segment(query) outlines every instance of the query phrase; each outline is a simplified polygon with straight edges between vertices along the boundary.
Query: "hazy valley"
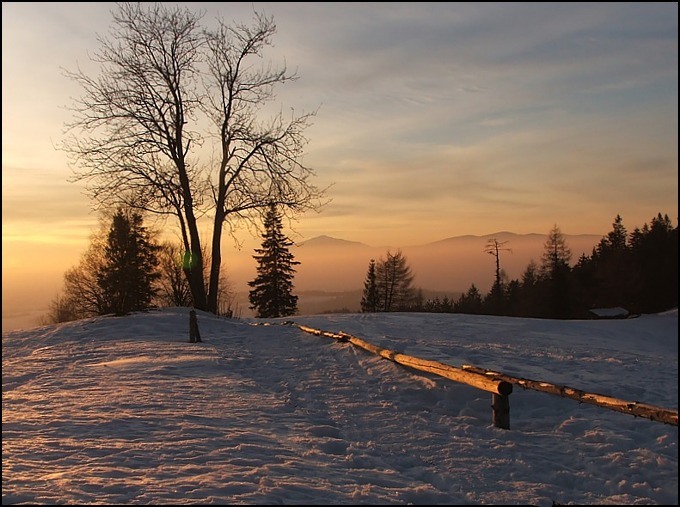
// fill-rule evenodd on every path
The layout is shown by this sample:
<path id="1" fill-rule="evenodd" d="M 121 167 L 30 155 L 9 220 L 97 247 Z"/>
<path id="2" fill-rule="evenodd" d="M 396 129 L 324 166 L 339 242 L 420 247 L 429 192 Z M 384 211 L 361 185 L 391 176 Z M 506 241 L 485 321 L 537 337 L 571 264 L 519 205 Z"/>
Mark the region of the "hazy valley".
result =
<path id="1" fill-rule="evenodd" d="M 368 266 L 370 260 L 383 258 L 388 250 L 394 252 L 401 248 L 414 274 L 414 287 L 422 289 L 425 300 L 435 297 L 456 299 L 474 283 L 482 294 L 486 294 L 492 285 L 495 271 L 495 258 L 483 251 L 489 239 L 495 238 L 511 251 L 502 251 L 500 255 L 501 267 L 510 279 L 519 278 L 532 258 L 539 264 L 548 234 L 516 234 L 505 231 L 482 236 L 457 236 L 426 244 L 400 247 L 394 246 L 372 246 L 362 243 L 324 236 L 315 237 L 291 247 L 291 251 L 300 263 L 294 280 L 300 314 L 312 314 L 343 311 L 358 311 Z M 50 303 L 63 288 L 63 272 L 49 272 L 36 260 L 31 271 L 9 270 L 3 282 L 3 331 L 37 326 L 48 310 Z M 236 314 L 245 317 L 253 315 L 248 306 L 248 281 L 255 279 L 256 267 L 252 249 L 238 250 L 225 240 L 223 251 L 223 265 L 235 298 Z M 575 235 L 563 234 L 572 253 L 572 266 L 583 252 L 588 255 L 604 235 Z M 64 271 L 77 262 L 77 257 L 63 258 Z"/>
<path id="2" fill-rule="evenodd" d="M 394 252 L 400 249 L 406 257 L 414 275 L 414 286 L 423 290 L 424 299 L 447 296 L 456 299 L 474 283 L 483 295 L 490 289 L 495 275 L 495 257 L 483 251 L 489 240 L 496 238 L 506 250 L 500 251 L 500 265 L 510 279 L 520 278 L 532 258 L 540 265 L 547 234 L 516 234 L 507 231 L 483 236 L 457 236 L 422 245 L 399 247 L 374 247 L 362 243 L 324 236 L 315 237 L 290 248 L 298 262 L 295 285 L 300 315 L 343 310 L 358 311 L 369 260 L 383 258 L 388 250 Z M 240 252 L 238 258 L 231 259 L 227 256 L 229 278 L 237 295 L 237 303 L 243 316 L 249 316 L 247 282 L 255 277 L 255 263 L 250 252 Z M 583 253 L 590 255 L 594 247 L 604 235 L 563 235 L 572 253 L 572 266 Z"/>

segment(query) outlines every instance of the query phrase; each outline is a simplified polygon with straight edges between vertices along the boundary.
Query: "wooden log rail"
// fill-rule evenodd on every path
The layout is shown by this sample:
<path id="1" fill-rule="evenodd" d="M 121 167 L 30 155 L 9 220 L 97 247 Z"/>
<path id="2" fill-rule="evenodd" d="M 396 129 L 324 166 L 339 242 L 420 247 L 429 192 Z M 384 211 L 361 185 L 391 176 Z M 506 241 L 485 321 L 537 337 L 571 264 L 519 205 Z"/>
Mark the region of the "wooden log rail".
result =
<path id="1" fill-rule="evenodd" d="M 629 401 L 601 394 L 588 392 L 570 387 L 547 382 L 511 376 L 470 365 L 461 365 L 464 370 L 496 379 L 501 379 L 524 388 L 544 392 L 562 397 L 570 398 L 580 402 L 595 405 L 615 411 L 629 414 L 634 416 L 641 417 L 671 425 L 678 426 L 678 411 L 644 403 Z"/>
<path id="2" fill-rule="evenodd" d="M 343 332 L 333 333 L 316 329 L 302 325 L 296 325 L 299 329 L 305 332 L 319 336 L 324 336 L 351 343 L 356 346 L 389 360 L 410 368 L 435 374 L 454 381 L 466 384 L 479 389 L 492 393 L 493 424 L 497 427 L 509 430 L 509 395 L 512 391 L 512 384 L 503 379 L 496 379 L 489 375 L 482 375 L 464 370 L 441 362 L 423 359 L 407 355 L 391 350 L 378 347 L 360 338 Z"/>
<path id="3" fill-rule="evenodd" d="M 333 333 L 316 329 L 289 321 L 288 324 L 295 325 L 302 331 L 319 336 L 324 336 L 347 342 L 387 359 L 411 368 L 436 374 L 492 393 L 493 424 L 498 428 L 509 429 L 509 395 L 514 384 L 524 388 L 573 399 L 582 403 L 586 403 L 671 425 L 678 426 L 678 411 L 643 403 L 629 401 L 601 394 L 588 392 L 570 387 L 542 381 L 510 376 L 502 373 L 465 364 L 458 368 L 437 361 L 425 360 L 375 346 L 358 337 L 343 332 Z"/>

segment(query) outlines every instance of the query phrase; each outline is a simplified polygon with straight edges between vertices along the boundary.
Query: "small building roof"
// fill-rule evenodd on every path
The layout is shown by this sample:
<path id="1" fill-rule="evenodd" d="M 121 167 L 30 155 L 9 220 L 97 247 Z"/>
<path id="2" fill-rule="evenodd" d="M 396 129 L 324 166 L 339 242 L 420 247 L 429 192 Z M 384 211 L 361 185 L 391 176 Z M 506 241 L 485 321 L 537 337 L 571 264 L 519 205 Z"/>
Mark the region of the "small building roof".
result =
<path id="1" fill-rule="evenodd" d="M 621 307 L 612 307 L 610 308 L 598 308 L 592 309 L 589 311 L 598 317 L 603 318 L 614 318 L 618 317 L 621 318 L 629 316 L 629 311 Z"/>

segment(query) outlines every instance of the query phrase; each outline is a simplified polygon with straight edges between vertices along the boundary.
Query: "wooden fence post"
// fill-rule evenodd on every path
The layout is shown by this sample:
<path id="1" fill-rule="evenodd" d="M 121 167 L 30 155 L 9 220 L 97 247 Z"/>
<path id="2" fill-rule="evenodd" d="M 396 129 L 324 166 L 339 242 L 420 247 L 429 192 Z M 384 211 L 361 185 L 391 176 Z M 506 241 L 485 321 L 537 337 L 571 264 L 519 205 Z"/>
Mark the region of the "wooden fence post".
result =
<path id="1" fill-rule="evenodd" d="M 196 312 L 192 309 L 189 314 L 190 318 L 189 329 L 190 343 L 202 342 L 199 331 L 198 326 Z"/>
<path id="2" fill-rule="evenodd" d="M 492 393 L 493 424 L 496 427 L 503 429 L 510 429 L 510 415 L 509 396 Z"/>

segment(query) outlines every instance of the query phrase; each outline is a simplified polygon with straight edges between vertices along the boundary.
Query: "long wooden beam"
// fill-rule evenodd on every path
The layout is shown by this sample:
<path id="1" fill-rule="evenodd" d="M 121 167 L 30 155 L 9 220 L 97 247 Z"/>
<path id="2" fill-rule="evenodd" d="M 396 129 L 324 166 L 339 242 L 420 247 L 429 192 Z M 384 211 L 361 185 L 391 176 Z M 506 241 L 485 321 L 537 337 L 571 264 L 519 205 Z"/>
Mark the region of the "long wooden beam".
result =
<path id="1" fill-rule="evenodd" d="M 547 382 L 511 376 L 471 365 L 462 365 L 463 370 L 482 376 L 487 376 L 491 378 L 504 380 L 510 383 L 518 385 L 526 389 L 530 389 L 576 400 L 580 402 L 600 406 L 611 410 L 629 414 L 672 425 L 678 426 L 678 411 L 644 403 L 629 401 L 601 394 L 588 392 L 570 387 Z"/>
<path id="2" fill-rule="evenodd" d="M 349 342 L 356 346 L 394 362 L 414 369 L 431 373 L 486 391 L 502 396 L 508 396 L 512 391 L 512 384 L 502 379 L 496 379 L 489 376 L 477 374 L 436 361 L 422 359 L 376 346 L 358 337 L 345 333 L 331 333 L 302 325 L 298 325 L 299 330 L 319 336 L 325 336 L 340 340 Z"/>
<path id="3" fill-rule="evenodd" d="M 343 332 L 333 333 L 289 322 L 303 331 L 320 336 L 325 336 L 342 341 L 347 341 L 370 352 L 408 367 L 428 372 L 487 391 L 499 396 L 501 401 L 507 404 L 507 395 L 511 393 L 513 383 L 521 387 L 572 399 L 634 416 L 641 417 L 671 425 L 678 426 L 678 411 L 644 403 L 630 401 L 548 382 L 512 376 L 471 365 L 464 365 L 458 368 L 436 361 L 425 360 L 375 346 L 358 337 Z M 496 408 L 494 408 L 494 417 L 496 417 Z"/>

